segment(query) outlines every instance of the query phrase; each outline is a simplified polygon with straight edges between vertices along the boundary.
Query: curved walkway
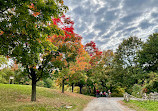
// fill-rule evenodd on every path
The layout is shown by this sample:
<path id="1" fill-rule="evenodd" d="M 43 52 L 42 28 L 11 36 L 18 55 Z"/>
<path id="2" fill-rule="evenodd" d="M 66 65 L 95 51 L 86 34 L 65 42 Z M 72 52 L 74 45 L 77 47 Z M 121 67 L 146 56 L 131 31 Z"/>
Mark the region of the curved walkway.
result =
<path id="1" fill-rule="evenodd" d="M 93 99 L 87 106 L 83 111 L 135 111 L 133 110 L 132 110 L 120 104 L 118 101 L 123 100 L 123 98 L 115 98 L 113 97 L 109 98 L 102 97 L 94 99 Z"/>

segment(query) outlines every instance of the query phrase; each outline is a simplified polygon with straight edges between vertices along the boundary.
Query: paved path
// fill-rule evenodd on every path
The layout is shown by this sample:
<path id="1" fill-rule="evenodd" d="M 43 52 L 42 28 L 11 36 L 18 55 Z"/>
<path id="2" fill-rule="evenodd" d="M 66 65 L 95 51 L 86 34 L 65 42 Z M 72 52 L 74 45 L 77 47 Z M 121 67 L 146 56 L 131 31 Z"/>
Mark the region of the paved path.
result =
<path id="1" fill-rule="evenodd" d="M 122 98 L 115 98 L 113 97 L 109 98 L 101 97 L 99 98 L 93 99 L 87 106 L 83 111 L 133 111 L 135 110 L 130 110 L 130 109 L 124 106 L 117 102 L 124 99 Z"/>

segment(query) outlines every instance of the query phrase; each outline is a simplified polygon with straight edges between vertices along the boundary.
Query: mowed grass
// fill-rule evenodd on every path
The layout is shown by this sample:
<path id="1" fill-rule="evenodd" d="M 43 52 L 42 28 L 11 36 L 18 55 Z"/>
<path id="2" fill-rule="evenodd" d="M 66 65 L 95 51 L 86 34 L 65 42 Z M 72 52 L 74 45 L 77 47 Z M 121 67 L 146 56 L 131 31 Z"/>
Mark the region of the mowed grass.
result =
<path id="1" fill-rule="evenodd" d="M 144 101 L 130 100 L 130 102 L 125 102 L 125 100 L 123 104 L 126 105 L 131 108 L 136 110 L 137 111 L 158 111 L 158 101 Z"/>
<path id="2" fill-rule="evenodd" d="M 24 85 L 6 84 L 0 84 L 0 111 L 82 111 L 84 107 L 88 104 L 89 101 L 93 99 L 92 97 L 74 93 L 66 92 L 64 94 L 60 91 L 58 90 L 40 87 L 37 87 L 37 100 L 36 102 L 32 102 L 30 101 L 31 95 L 31 86 L 29 85 Z M 72 106 L 72 108 L 68 109 L 67 110 L 66 106 Z"/>

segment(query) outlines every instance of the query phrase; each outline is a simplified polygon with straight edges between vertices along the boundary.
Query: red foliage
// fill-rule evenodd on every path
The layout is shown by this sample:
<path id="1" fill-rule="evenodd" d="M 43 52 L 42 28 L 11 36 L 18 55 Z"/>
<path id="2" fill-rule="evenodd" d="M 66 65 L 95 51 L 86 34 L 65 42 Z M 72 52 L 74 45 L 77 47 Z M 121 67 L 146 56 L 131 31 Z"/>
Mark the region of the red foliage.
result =
<path id="1" fill-rule="evenodd" d="M 90 42 L 85 45 L 85 49 L 91 57 L 91 59 L 89 63 L 93 66 L 98 63 L 102 55 L 102 52 L 98 50 L 98 48 L 96 46 L 95 42 L 92 41 Z"/>
<path id="2" fill-rule="evenodd" d="M 66 16 L 64 15 L 59 18 L 52 18 L 53 24 L 59 27 L 64 31 L 65 37 L 62 39 L 71 38 L 72 35 L 78 36 L 78 35 L 74 33 L 74 29 L 73 25 L 74 27 L 74 23 L 70 18 L 66 18 Z"/>

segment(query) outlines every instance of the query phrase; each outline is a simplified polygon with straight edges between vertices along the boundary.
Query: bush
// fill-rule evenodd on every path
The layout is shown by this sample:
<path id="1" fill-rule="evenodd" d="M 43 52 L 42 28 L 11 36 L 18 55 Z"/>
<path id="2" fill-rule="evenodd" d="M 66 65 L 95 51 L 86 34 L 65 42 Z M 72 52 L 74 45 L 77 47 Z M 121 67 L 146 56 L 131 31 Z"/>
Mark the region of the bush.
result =
<path id="1" fill-rule="evenodd" d="M 52 79 L 48 78 L 42 81 L 44 81 L 44 87 L 51 88 L 52 87 L 52 83 L 53 83 Z"/>
<path id="2" fill-rule="evenodd" d="M 138 85 L 139 84 L 134 84 L 134 86 L 132 88 L 132 95 L 136 97 L 142 97 L 142 86 Z"/>
<path id="3" fill-rule="evenodd" d="M 80 91 L 80 87 L 76 86 L 74 88 L 74 92 L 77 93 L 81 92 Z"/>
<path id="4" fill-rule="evenodd" d="M 86 95 L 89 94 L 89 91 L 87 87 L 83 87 L 82 89 L 82 93 Z"/>
<path id="5" fill-rule="evenodd" d="M 44 83 L 41 79 L 41 81 L 38 81 L 36 85 L 40 87 L 44 87 Z"/>
<path id="6" fill-rule="evenodd" d="M 121 93 L 114 92 L 110 94 L 112 95 L 110 96 L 115 97 L 123 97 L 123 94 Z"/>
<path id="7" fill-rule="evenodd" d="M 125 89 L 120 87 L 121 86 L 119 86 L 115 88 L 111 94 L 111 96 L 116 97 L 123 97 L 124 92 L 125 94 Z"/>

